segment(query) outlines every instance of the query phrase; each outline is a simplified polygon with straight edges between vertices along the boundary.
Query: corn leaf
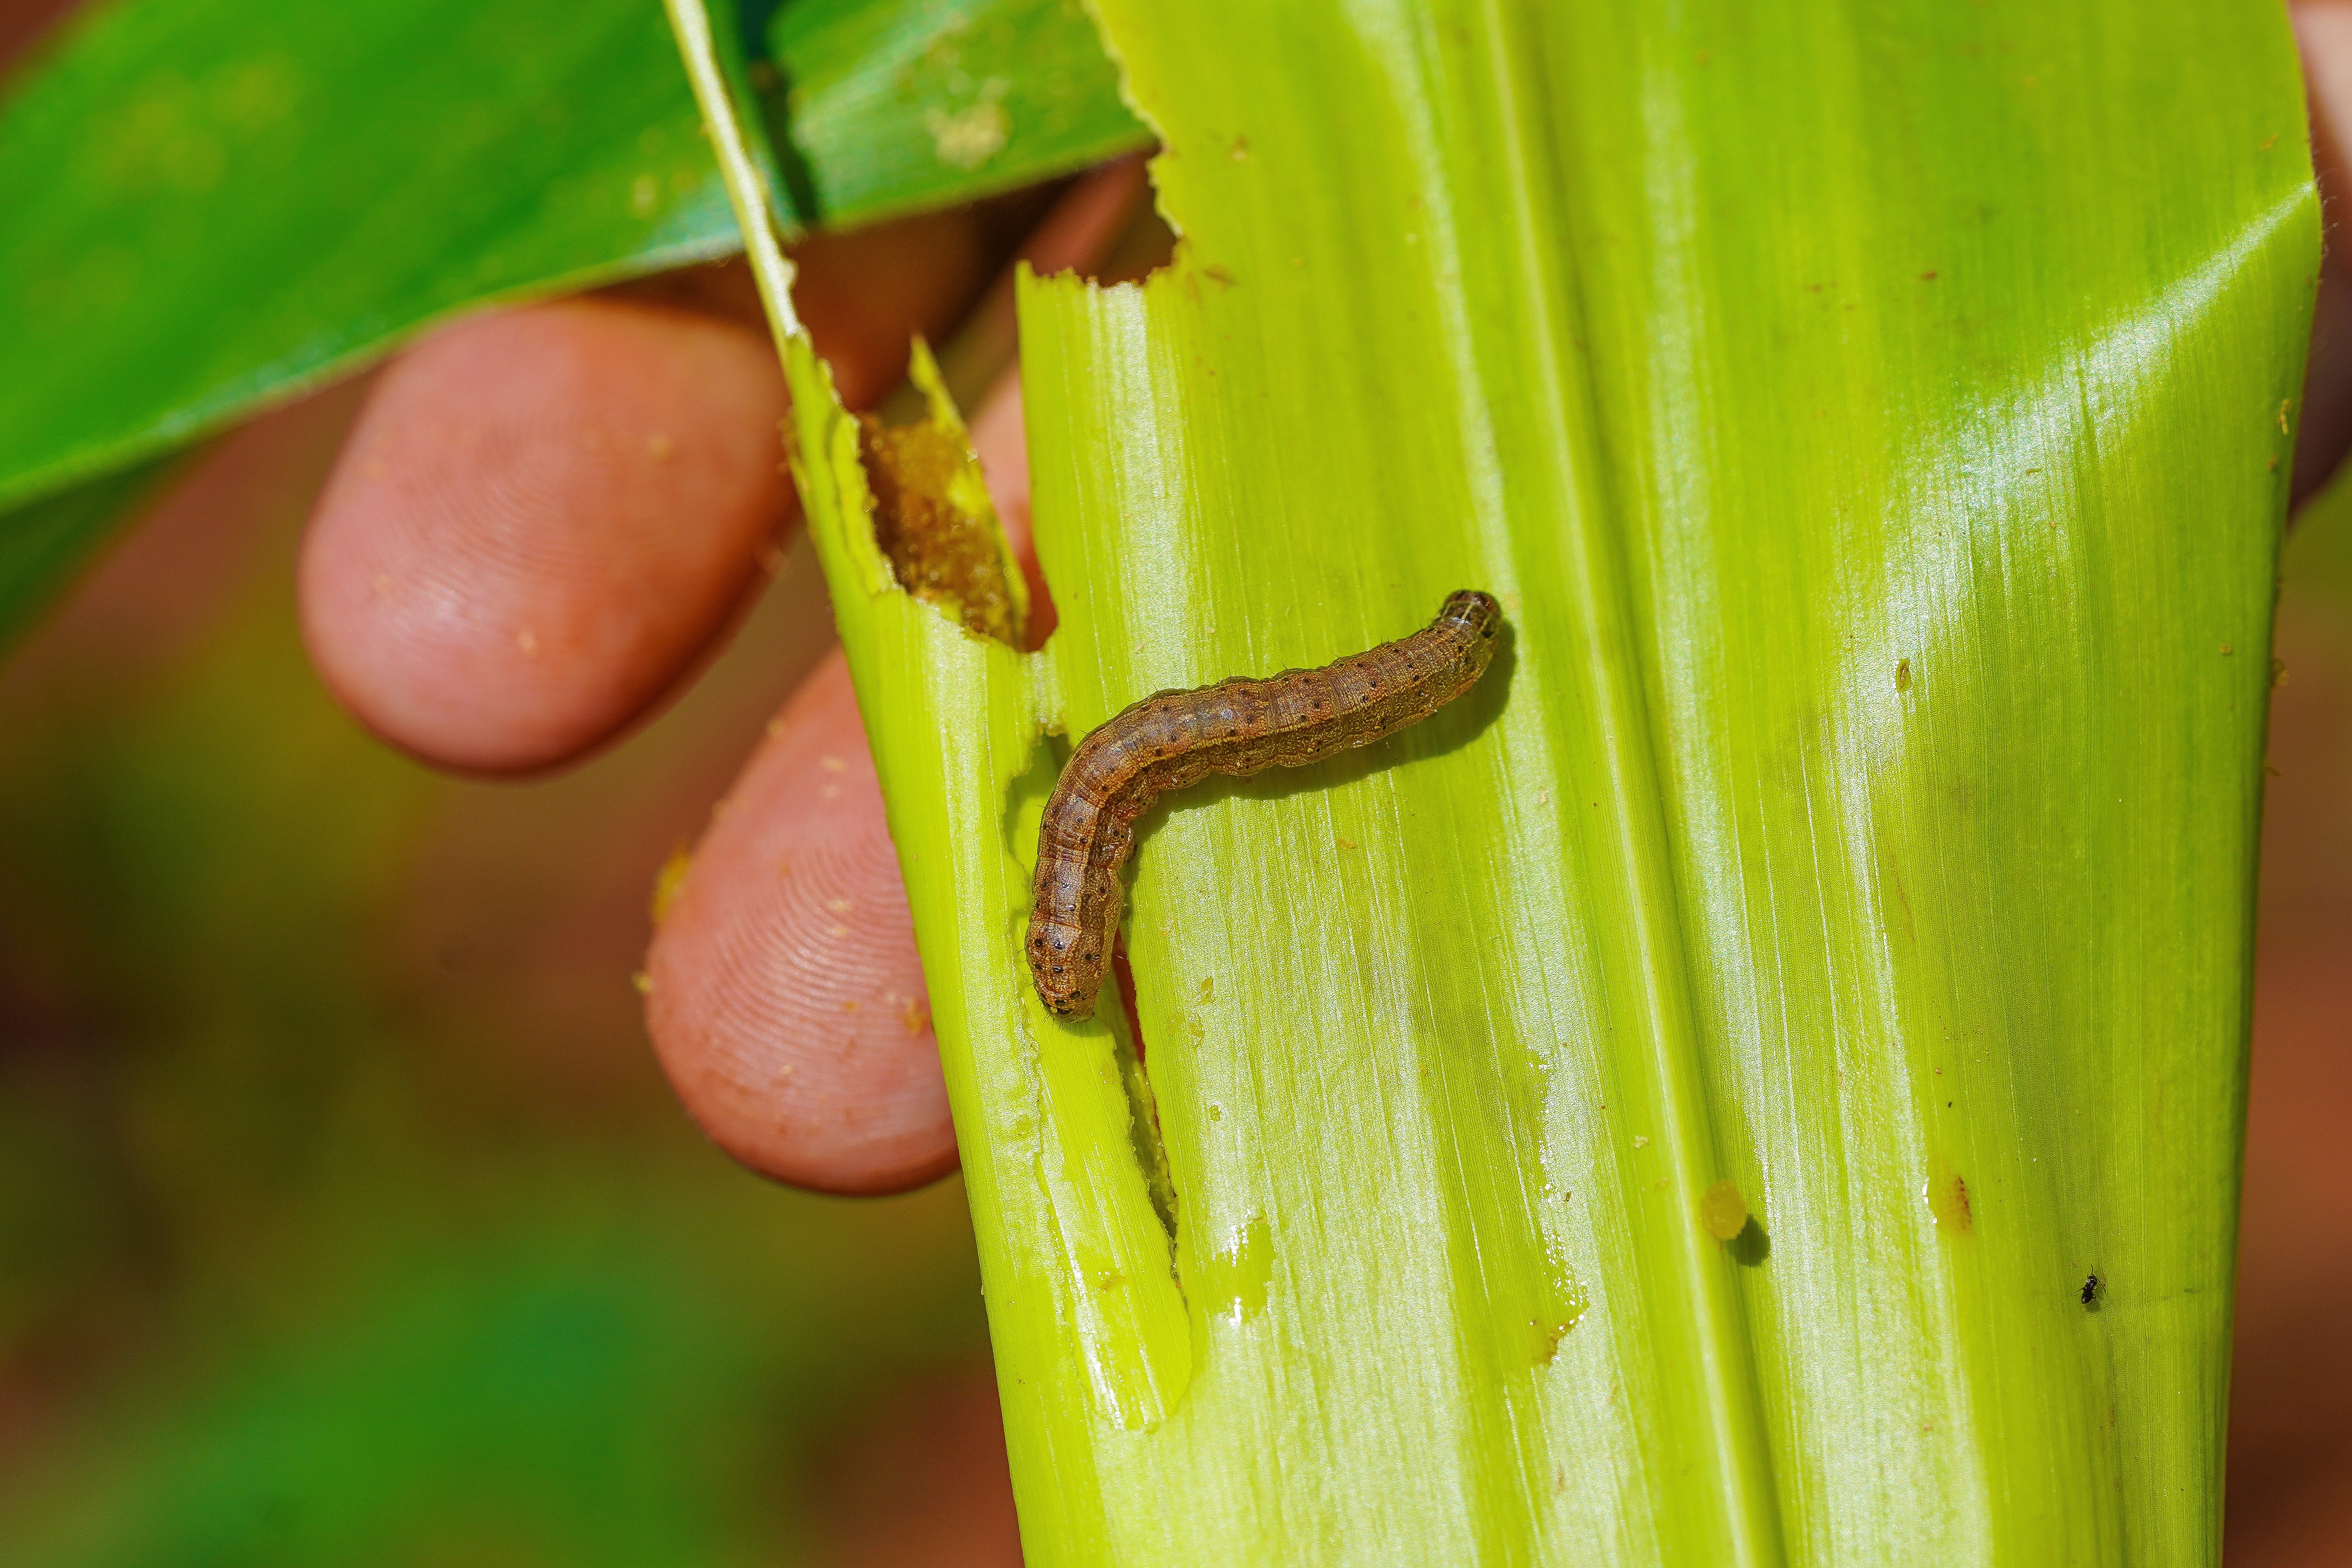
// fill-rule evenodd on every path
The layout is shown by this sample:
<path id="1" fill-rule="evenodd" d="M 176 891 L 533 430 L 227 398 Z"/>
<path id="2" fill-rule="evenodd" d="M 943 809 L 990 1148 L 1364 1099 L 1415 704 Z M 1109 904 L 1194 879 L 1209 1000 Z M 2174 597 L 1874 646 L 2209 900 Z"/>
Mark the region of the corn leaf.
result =
<path id="1" fill-rule="evenodd" d="M 1185 245 L 1141 287 L 1032 279 L 1022 316 L 1035 528 L 1063 624 L 1028 660 L 903 592 L 876 542 L 857 437 L 792 318 L 781 255 L 754 237 L 795 394 L 795 462 L 889 801 L 965 1154 L 1028 1554 L 1033 1562 L 2200 1563 L 2215 1560 L 2273 574 L 2318 236 L 2292 38 L 2275 9 L 2174 4 L 1936 7 L 1808 0 L 1761 19 L 1748 5 L 1097 3 L 1131 97 L 1161 136 L 1160 200 Z M 1147 818 L 1127 927 L 1142 1049 L 1119 1017 L 1061 1026 L 1030 994 L 1018 942 L 1053 728 L 1075 738 L 1151 689 L 1324 661 L 1417 627 L 1456 586 L 1498 593 L 1513 639 L 1475 697 L 1388 743 L 1298 773 L 1199 790 Z M 781 221 L 702 12 L 671 3 L 750 232 Z"/>
<path id="2" fill-rule="evenodd" d="M 125 0 L 77 25 L 0 103 L 0 184 L 11 205 L 0 232 L 0 632 L 101 535 L 110 489 L 29 513 L 16 508 L 145 461 L 361 365 L 429 321 L 485 300 L 551 293 L 731 252 L 738 237 L 658 11 L 639 0 L 391 0 L 225 6 L 216 0 Z M 1086 18 L 1056 0 L 979 0 L 911 7 L 901 0 L 821 0 L 784 10 L 755 59 L 799 194 L 785 220 L 795 231 L 954 203 L 1076 168 L 1140 141 Z M 41 574 L 15 575 L 14 562 L 38 557 Z"/>
<path id="3" fill-rule="evenodd" d="M 1117 75 L 1078 0 L 1003 0 L 943 5 L 937 0 L 789 0 L 765 23 L 766 51 L 782 86 L 761 96 L 763 118 L 785 169 L 784 191 L 795 213 L 856 215 L 858 220 L 965 201 L 1133 149 L 1148 138 L 1119 97 Z"/>

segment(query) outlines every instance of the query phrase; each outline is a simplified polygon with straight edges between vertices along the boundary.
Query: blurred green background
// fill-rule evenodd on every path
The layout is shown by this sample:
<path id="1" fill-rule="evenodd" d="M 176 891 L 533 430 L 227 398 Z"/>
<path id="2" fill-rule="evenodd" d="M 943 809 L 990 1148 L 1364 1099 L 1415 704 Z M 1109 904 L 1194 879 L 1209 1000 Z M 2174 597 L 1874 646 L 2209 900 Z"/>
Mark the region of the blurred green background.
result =
<path id="1" fill-rule="evenodd" d="M 830 636 L 821 587 L 798 557 L 711 675 L 676 710 L 576 776 L 520 788 L 442 779 L 379 746 L 331 705 L 304 661 L 290 597 L 290 558 L 310 500 L 356 396 L 348 388 L 261 423 L 222 446 L 0 670 L 0 1563 L 10 1564 L 586 1564 L 1003 1561 L 1012 1538 L 976 1273 L 959 1184 L 890 1201 L 832 1200 L 774 1188 L 736 1169 L 691 1128 L 650 1058 L 633 984 L 654 869 L 698 824 L 774 708 Z"/>

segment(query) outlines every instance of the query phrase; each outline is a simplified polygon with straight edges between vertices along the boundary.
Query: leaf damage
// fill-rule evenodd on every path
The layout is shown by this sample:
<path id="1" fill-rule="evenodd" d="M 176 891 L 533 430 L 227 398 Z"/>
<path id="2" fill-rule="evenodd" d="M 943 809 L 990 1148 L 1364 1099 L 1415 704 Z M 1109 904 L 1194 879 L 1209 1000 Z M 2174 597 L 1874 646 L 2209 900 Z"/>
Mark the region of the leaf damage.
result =
<path id="1" fill-rule="evenodd" d="M 893 427 L 866 414 L 859 417 L 859 450 L 873 495 L 875 537 L 902 588 L 936 605 L 973 633 L 1020 648 L 1025 633 L 1025 607 L 1016 596 L 992 517 L 970 506 L 962 479 L 970 458 L 961 433 L 930 420 Z"/>

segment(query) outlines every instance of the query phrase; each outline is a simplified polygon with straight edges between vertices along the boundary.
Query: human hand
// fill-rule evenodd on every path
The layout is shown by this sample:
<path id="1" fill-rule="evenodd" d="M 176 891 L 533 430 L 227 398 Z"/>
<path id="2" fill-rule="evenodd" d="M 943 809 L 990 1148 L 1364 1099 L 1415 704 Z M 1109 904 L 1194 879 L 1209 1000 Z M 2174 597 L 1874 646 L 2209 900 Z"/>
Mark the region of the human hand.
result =
<path id="1" fill-rule="evenodd" d="M 353 426 L 314 513 L 298 569 L 303 626 L 315 665 L 341 702 L 382 737 L 429 764 L 476 774 L 530 776 L 575 764 L 647 717 L 695 677 L 760 590 L 798 515 L 778 436 L 786 394 L 748 275 L 738 264 L 596 296 L 472 317 L 431 334 L 385 372 Z M 751 1168 L 802 1185 L 843 1192 L 890 1192 L 932 1180 L 955 1165 L 953 1137 L 902 884 L 845 665 L 836 648 L 799 687 L 730 790 L 657 929 L 648 963 L 648 1025 L 661 1058 L 686 1106 L 717 1142 Z M 980 221 L 969 215 L 920 220 L 804 247 L 796 301 L 851 407 L 871 406 L 899 379 L 910 330 L 938 337 L 985 288 L 966 333 L 1011 344 L 1009 276 L 987 287 L 996 254 Z M 1040 270 L 1097 267 L 1144 204 L 1140 163 L 1129 160 L 1074 184 L 1021 247 Z M 971 422 L 1007 530 L 1026 563 L 1027 510 L 1016 379 L 1005 376 Z M 1052 624 L 1031 563 L 1035 637 Z"/>

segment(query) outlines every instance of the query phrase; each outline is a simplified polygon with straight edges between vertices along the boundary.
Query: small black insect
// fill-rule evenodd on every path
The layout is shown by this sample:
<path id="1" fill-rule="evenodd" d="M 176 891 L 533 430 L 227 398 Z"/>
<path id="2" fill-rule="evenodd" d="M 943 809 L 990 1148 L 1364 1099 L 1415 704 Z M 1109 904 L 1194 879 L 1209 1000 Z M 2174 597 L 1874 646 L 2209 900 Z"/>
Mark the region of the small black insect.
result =
<path id="1" fill-rule="evenodd" d="M 2080 1289 L 2079 1300 L 2082 1306 L 2087 1310 L 2098 1310 L 2105 1284 L 2098 1274 L 2093 1273 L 2086 1277 Z"/>

